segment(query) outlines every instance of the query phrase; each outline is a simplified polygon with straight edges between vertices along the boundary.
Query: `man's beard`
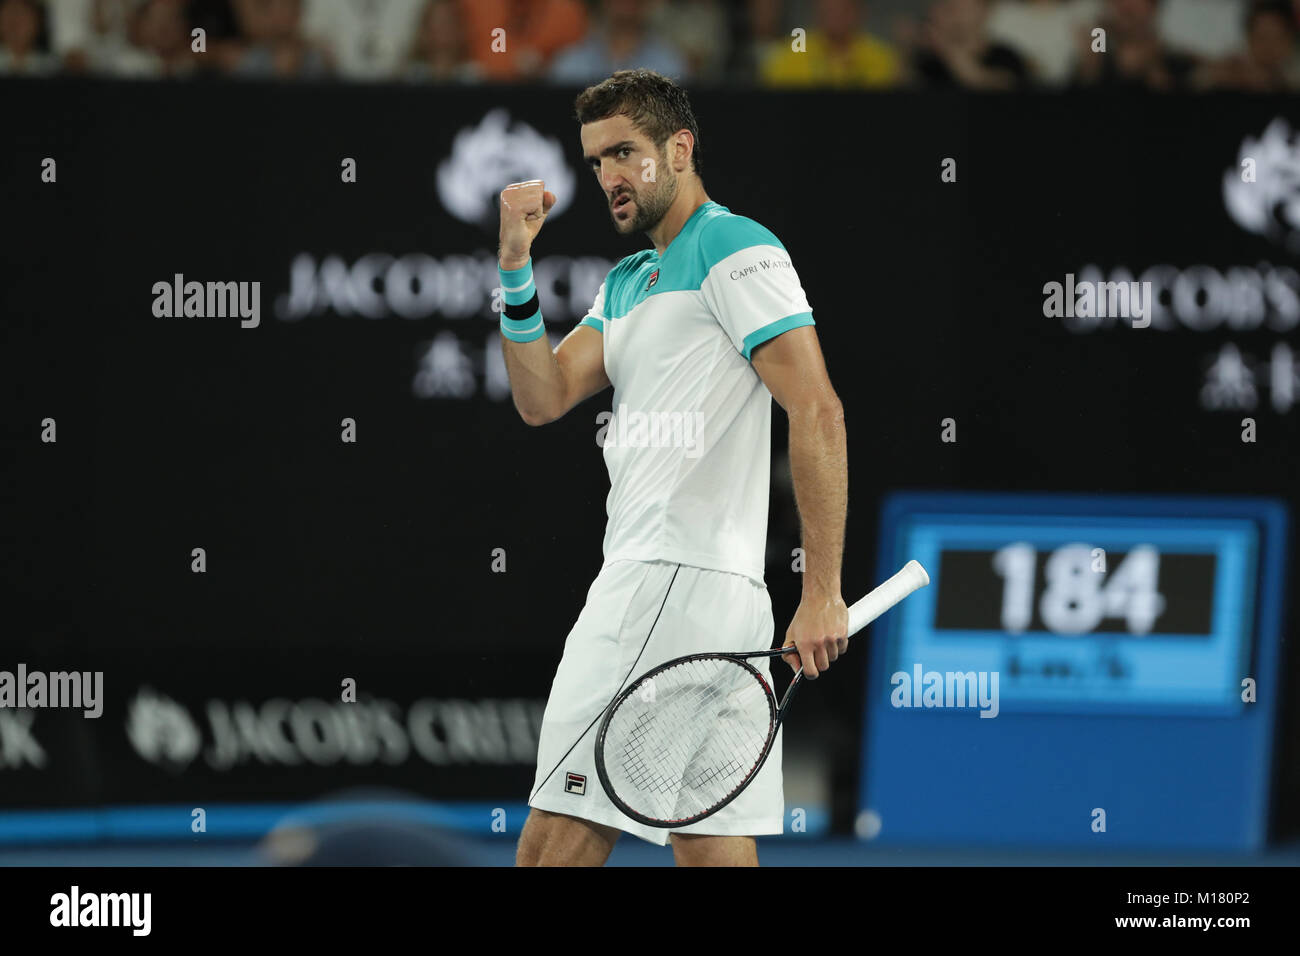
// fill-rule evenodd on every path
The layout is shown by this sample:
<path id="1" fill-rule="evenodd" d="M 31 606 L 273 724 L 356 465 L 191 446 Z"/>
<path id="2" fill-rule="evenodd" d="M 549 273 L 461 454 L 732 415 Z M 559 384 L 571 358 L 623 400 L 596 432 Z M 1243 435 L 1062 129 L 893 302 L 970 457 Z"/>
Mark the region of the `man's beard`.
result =
<path id="1" fill-rule="evenodd" d="M 635 212 L 631 219 L 622 224 L 615 217 L 614 222 L 616 230 L 623 234 L 638 232 L 647 232 L 656 227 L 664 217 L 676 196 L 677 188 L 677 179 L 674 174 L 670 180 L 660 182 L 652 193 L 633 193 L 632 198 L 635 203 Z"/>

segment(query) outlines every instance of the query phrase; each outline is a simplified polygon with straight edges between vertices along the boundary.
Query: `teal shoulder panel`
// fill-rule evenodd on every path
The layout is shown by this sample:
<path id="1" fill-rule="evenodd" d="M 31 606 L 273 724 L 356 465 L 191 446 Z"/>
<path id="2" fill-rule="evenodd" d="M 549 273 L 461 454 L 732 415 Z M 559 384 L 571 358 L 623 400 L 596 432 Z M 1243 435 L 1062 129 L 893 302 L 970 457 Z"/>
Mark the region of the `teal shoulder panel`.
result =
<path id="1" fill-rule="evenodd" d="M 753 246 L 772 246 L 784 250 L 784 246 L 771 231 L 749 218 L 732 214 L 728 208 L 709 201 L 693 214 L 681 232 L 669 245 L 661 259 L 653 249 L 640 251 L 624 258 L 611 271 L 607 279 L 605 302 L 607 317 L 614 318 L 625 316 L 640 302 L 651 295 L 676 291 L 698 291 L 709 271 L 716 263 L 741 250 Z M 651 278 L 657 269 L 662 271 L 651 285 Z"/>
<path id="2" fill-rule="evenodd" d="M 698 291 L 709 271 L 717 262 L 742 249 L 757 245 L 784 248 L 775 235 L 752 219 L 734 214 L 726 207 L 712 201 L 702 205 L 688 220 L 682 231 L 670 244 L 662 259 L 664 272 L 648 294 L 676 291 Z"/>
<path id="3" fill-rule="evenodd" d="M 784 250 L 784 246 L 772 232 L 752 219 L 728 213 L 714 217 L 702 224 L 699 233 L 699 245 L 701 266 L 705 275 L 716 264 L 739 251 L 754 246 L 772 246 Z"/>
<path id="4" fill-rule="evenodd" d="M 635 253 L 624 258 L 611 271 L 606 281 L 605 310 L 607 318 L 614 319 L 627 315 L 642 297 L 650 275 L 656 267 L 657 255 L 652 248 Z"/>

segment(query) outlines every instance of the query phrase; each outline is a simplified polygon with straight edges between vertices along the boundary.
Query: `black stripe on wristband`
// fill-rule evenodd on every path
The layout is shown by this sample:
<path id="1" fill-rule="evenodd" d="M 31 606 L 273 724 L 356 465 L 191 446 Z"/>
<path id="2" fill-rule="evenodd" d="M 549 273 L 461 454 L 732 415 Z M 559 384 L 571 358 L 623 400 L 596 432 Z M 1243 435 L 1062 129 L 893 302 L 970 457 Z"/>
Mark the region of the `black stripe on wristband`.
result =
<path id="1" fill-rule="evenodd" d="M 504 313 L 505 317 L 516 321 L 530 318 L 538 312 L 540 306 L 538 294 L 535 290 L 533 294 L 525 303 L 511 305 L 507 302 L 504 307 Z"/>

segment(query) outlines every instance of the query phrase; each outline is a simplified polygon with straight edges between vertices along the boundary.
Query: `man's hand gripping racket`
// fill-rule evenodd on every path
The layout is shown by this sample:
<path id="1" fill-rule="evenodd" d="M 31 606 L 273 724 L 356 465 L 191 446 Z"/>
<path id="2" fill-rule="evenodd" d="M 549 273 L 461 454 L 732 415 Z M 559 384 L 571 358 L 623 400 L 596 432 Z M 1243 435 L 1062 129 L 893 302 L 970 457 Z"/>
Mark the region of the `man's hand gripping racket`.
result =
<path id="1" fill-rule="evenodd" d="M 671 660 L 643 674 L 620 693 L 608 708 L 596 738 L 596 769 L 602 785 L 613 803 L 632 820 L 654 827 L 680 827 L 703 820 L 734 800 L 757 775 L 768 756 L 791 699 L 803 679 L 802 669 L 796 673 L 779 704 L 765 677 L 747 659 L 790 655 L 791 647 L 744 652 L 695 654 Z M 927 572 L 915 560 L 849 608 L 848 635 L 854 634 L 929 581 Z"/>

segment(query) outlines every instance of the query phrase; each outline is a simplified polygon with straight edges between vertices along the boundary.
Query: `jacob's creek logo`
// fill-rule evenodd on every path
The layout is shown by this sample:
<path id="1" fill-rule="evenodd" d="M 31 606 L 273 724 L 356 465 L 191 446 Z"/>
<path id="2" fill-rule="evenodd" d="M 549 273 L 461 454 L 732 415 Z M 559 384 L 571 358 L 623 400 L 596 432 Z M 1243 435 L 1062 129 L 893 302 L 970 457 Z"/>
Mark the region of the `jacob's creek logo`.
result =
<path id="1" fill-rule="evenodd" d="M 1243 229 L 1268 238 L 1284 246 L 1291 252 L 1300 254 L 1300 137 L 1283 118 L 1277 117 L 1271 122 L 1259 138 L 1246 136 L 1240 145 L 1237 165 L 1225 171 L 1223 179 L 1223 194 L 1225 206 L 1232 219 Z"/>
<path id="2" fill-rule="evenodd" d="M 33 733 L 34 713 L 26 709 L 9 711 L 0 707 L 0 771 L 28 766 L 39 769 L 45 767 L 48 762 L 48 757 Z"/>
<path id="3" fill-rule="evenodd" d="M 133 750 L 140 758 L 179 774 L 198 758 L 215 771 L 228 772 L 249 766 L 397 766 L 413 759 L 437 766 L 534 764 L 545 701 L 525 699 L 417 699 L 404 708 L 392 700 L 377 699 L 348 703 L 315 699 L 291 700 L 277 697 L 260 703 L 207 699 L 200 718 L 166 695 L 145 686 L 129 701 L 126 731 Z"/>
<path id="4" fill-rule="evenodd" d="M 78 885 L 72 885 L 69 893 L 57 893 L 51 896 L 50 925 L 56 927 L 131 927 L 134 936 L 148 936 L 151 931 L 151 893 L 82 893 Z"/>
<path id="5" fill-rule="evenodd" d="M 482 226 L 495 235 L 497 231 L 497 199 L 503 184 L 540 179 L 558 200 L 548 214 L 548 219 L 561 215 L 573 199 L 576 179 L 574 171 L 566 161 L 564 148 L 555 138 L 545 136 L 524 122 L 512 121 L 506 108 L 498 108 L 486 114 L 477 126 L 463 128 L 455 135 L 450 156 L 440 164 L 437 173 L 437 190 L 443 205 L 450 214 L 465 222 Z"/>
<path id="6" fill-rule="evenodd" d="M 282 320 L 295 321 L 328 313 L 344 317 L 464 320 L 499 322 L 499 311 L 492 311 L 501 286 L 496 253 L 483 250 L 472 255 L 454 254 L 439 258 L 423 253 L 368 252 L 351 261 L 335 254 L 298 253 L 290 264 L 288 291 L 275 299 L 275 312 Z M 615 262 L 605 257 L 556 255 L 533 260 L 534 279 L 549 322 L 582 318 Z"/>

